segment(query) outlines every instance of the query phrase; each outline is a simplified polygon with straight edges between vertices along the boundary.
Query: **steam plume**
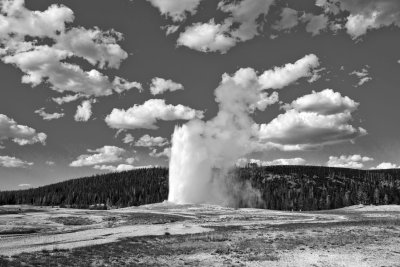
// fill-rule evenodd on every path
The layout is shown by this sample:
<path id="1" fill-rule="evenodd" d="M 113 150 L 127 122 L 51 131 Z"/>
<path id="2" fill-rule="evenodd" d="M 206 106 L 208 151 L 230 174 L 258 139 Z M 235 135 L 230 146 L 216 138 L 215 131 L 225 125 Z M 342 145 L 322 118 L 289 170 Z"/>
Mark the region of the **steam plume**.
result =
<path id="1" fill-rule="evenodd" d="M 235 205 L 234 198 L 238 198 L 238 194 L 250 194 L 256 196 L 257 192 L 247 185 L 238 189 L 235 184 L 232 175 L 228 172 L 239 158 L 255 150 L 258 140 L 257 125 L 251 117 L 255 110 L 263 111 L 270 105 L 278 102 L 278 92 L 265 92 L 269 89 L 279 89 L 293 82 L 302 77 L 309 77 L 313 76 L 312 69 L 319 65 L 318 58 L 312 54 L 306 56 L 292 64 L 287 64 L 282 67 L 269 70 L 258 76 L 256 71 L 250 68 L 239 69 L 234 75 L 223 74 L 221 83 L 215 90 L 215 99 L 219 106 L 219 110 L 216 116 L 207 122 L 197 119 L 188 122 L 180 127 L 176 127 L 172 137 L 172 143 L 169 173 L 169 201 L 177 203 L 208 203 L 224 205 Z M 252 199 L 252 196 L 240 196 L 241 199 Z"/>

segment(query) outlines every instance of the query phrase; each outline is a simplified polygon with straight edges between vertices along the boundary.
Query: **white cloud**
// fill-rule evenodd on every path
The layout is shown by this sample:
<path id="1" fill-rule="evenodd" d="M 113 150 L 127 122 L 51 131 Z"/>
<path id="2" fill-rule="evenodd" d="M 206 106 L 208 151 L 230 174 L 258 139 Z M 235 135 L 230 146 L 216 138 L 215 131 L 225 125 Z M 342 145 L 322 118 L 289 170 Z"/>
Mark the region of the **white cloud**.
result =
<path id="1" fill-rule="evenodd" d="M 25 74 L 22 78 L 22 82 L 36 86 L 46 81 L 51 84 L 51 88 L 59 92 L 65 92 L 65 91 L 89 95 L 100 96 L 111 95 L 114 91 L 119 93 L 135 87 L 141 89 L 141 84 L 134 82 L 131 83 L 119 77 L 115 77 L 112 83 L 108 77 L 96 70 L 84 71 L 77 65 L 62 61 L 74 55 L 66 50 L 59 50 L 55 48 L 47 46 L 32 46 L 27 49 L 22 50 L 3 57 L 2 59 L 4 63 L 13 64 L 22 70 Z"/>
<path id="2" fill-rule="evenodd" d="M 345 26 L 347 29 L 348 34 L 351 35 L 353 39 L 355 39 L 362 35 L 366 34 L 367 30 L 371 28 L 378 28 L 381 26 L 380 25 L 376 23 L 377 17 L 379 13 L 378 12 L 374 12 L 368 15 L 360 14 L 350 14 L 347 19 L 347 22 Z"/>
<path id="3" fill-rule="evenodd" d="M 199 5 L 201 1 L 202 0 L 146 0 L 148 1 L 155 7 L 159 10 L 162 15 L 170 17 L 174 21 L 181 21 L 185 19 L 186 19 L 186 17 L 187 13 L 194 14 L 195 14 Z"/>
<path id="4" fill-rule="evenodd" d="M 104 147 L 93 150 L 87 150 L 92 154 L 87 154 L 81 155 L 74 161 L 70 164 L 70 166 L 75 167 L 90 166 L 116 162 L 122 160 L 121 155 L 127 152 L 123 149 L 118 147 L 112 146 L 104 146 Z"/>
<path id="5" fill-rule="evenodd" d="M 288 30 L 298 25 L 298 11 L 295 10 L 290 8 L 285 7 L 286 8 L 283 8 L 280 17 L 281 15 L 281 19 L 273 26 L 274 29 L 279 30 Z"/>
<path id="6" fill-rule="evenodd" d="M 129 157 L 131 158 L 128 158 L 124 161 L 127 161 L 125 162 L 131 165 L 138 160 L 136 159 L 138 158 L 133 157 Z"/>
<path id="7" fill-rule="evenodd" d="M 176 32 L 177 32 L 180 26 L 178 25 L 165 25 L 167 26 L 163 26 L 160 28 L 166 31 L 166 34 L 167 36 Z"/>
<path id="8" fill-rule="evenodd" d="M 215 23 L 213 19 L 206 23 L 196 23 L 186 28 L 184 32 L 181 33 L 176 44 L 188 47 L 195 50 L 203 52 L 214 52 L 218 51 L 222 53 L 226 53 L 231 48 L 236 45 L 237 42 L 243 42 L 251 39 L 258 35 L 260 26 L 257 22 L 257 19 L 262 15 L 266 15 L 268 12 L 270 7 L 274 1 L 272 0 L 244 0 L 240 2 L 232 1 L 223 1 L 219 2 L 218 7 L 221 11 L 228 14 L 228 16 L 222 23 Z"/>
<path id="9" fill-rule="evenodd" d="M 169 158 L 171 154 L 171 148 L 167 147 L 169 148 L 164 148 L 164 150 L 160 152 L 157 152 L 157 149 L 154 149 L 148 154 L 152 157 L 158 158 L 161 157 L 165 157 Z"/>
<path id="10" fill-rule="evenodd" d="M 73 28 L 66 32 L 63 32 L 56 38 L 57 42 L 54 48 L 55 48 L 72 52 L 76 56 L 86 59 L 91 65 L 97 65 L 102 69 L 107 67 L 114 68 L 119 68 L 121 62 L 128 57 L 128 54 L 116 43 L 122 40 L 122 34 L 113 30 L 107 31 L 102 31 L 97 28 L 91 29 L 87 29 L 80 27 L 76 28 Z"/>
<path id="11" fill-rule="evenodd" d="M 314 92 L 299 98 L 286 107 L 286 112 L 279 115 L 268 124 L 261 124 L 258 129 L 260 138 L 265 142 L 269 142 L 277 144 L 282 149 L 286 150 L 305 149 L 347 141 L 355 140 L 353 139 L 367 134 L 366 130 L 360 127 L 356 128 L 348 123 L 353 119 L 351 113 L 357 109 L 359 104 L 347 97 L 343 97 L 339 94 L 328 89 L 318 93 Z"/>
<path id="12" fill-rule="evenodd" d="M 23 145 L 32 144 L 40 142 L 44 145 L 47 137 L 46 133 L 37 133 L 36 130 L 30 127 L 22 125 L 19 125 L 12 119 L 3 114 L 0 114 L 0 142 L 3 140 L 10 139 L 14 142 L 20 144 L 18 145 Z"/>
<path id="13" fill-rule="evenodd" d="M 311 94 L 305 95 L 295 100 L 289 105 L 284 108 L 290 109 L 291 108 L 301 112 L 303 111 L 308 112 L 318 112 L 319 114 L 326 115 L 335 114 L 345 112 L 352 112 L 358 109 L 359 103 L 358 103 L 346 96 L 343 97 L 339 92 L 335 92 L 331 89 L 326 89 L 318 93 L 314 91 Z"/>
<path id="14" fill-rule="evenodd" d="M 175 106 L 170 104 L 168 106 L 163 99 L 150 99 L 141 105 L 135 105 L 127 110 L 119 109 L 114 108 L 111 113 L 107 116 L 105 120 L 109 127 L 119 129 L 137 129 L 137 128 L 154 129 L 159 128 L 155 125 L 158 120 L 170 121 L 175 120 L 190 120 L 196 118 L 203 118 L 203 112 L 189 108 L 180 104 Z"/>
<path id="15" fill-rule="evenodd" d="M 19 184 L 18 187 L 31 187 L 31 184 L 23 183 L 25 184 Z"/>
<path id="16" fill-rule="evenodd" d="M 377 166 L 375 167 L 370 168 L 372 169 L 391 169 L 400 168 L 400 166 L 397 165 L 389 162 L 383 162 L 381 163 Z"/>
<path id="17" fill-rule="evenodd" d="M 276 67 L 273 69 L 265 71 L 260 77 L 259 81 L 262 85 L 264 89 L 279 89 L 284 87 L 303 77 L 309 77 L 313 76 L 313 72 L 311 70 L 319 66 L 319 62 L 318 57 L 313 54 L 309 54 L 298 60 L 294 63 L 289 63 L 281 67 Z"/>
<path id="18" fill-rule="evenodd" d="M 12 1 L 2 1 L 0 19 L 0 39 L 7 38 L 11 34 L 16 34 L 20 36 L 27 35 L 37 37 L 55 37 L 57 32 L 64 32 L 66 23 L 72 22 L 74 19 L 73 11 L 65 6 L 51 5 L 46 11 L 38 11 L 32 12 L 24 7 L 24 0 L 16 0 Z"/>
<path id="19" fill-rule="evenodd" d="M 181 46 L 185 46 L 192 49 L 203 52 L 214 52 L 218 51 L 222 53 L 225 53 L 236 44 L 236 40 L 227 34 L 226 31 L 227 29 L 225 25 L 219 24 L 215 24 L 213 19 L 206 23 L 196 23 L 186 28 L 184 32 L 181 33 L 176 43 Z"/>
<path id="20" fill-rule="evenodd" d="M 317 15 L 308 14 L 304 16 L 304 20 L 308 22 L 306 26 L 306 31 L 312 34 L 312 36 L 318 35 L 319 33 L 328 27 L 329 18 L 323 14 Z"/>
<path id="21" fill-rule="evenodd" d="M 0 156 L 0 165 L 1 167 L 12 168 L 24 168 L 33 165 L 33 163 L 31 162 L 24 161 L 20 159 L 14 157 L 6 156 Z"/>
<path id="22" fill-rule="evenodd" d="M 399 14 L 400 10 L 400 4 L 398 0 L 365 0 L 361 1 L 347 0 L 332 0 L 330 5 L 325 7 L 336 9 L 335 3 L 340 3 L 340 10 L 349 12 L 345 26 L 349 35 L 354 39 L 356 39 L 367 33 L 368 30 L 374 29 L 378 29 L 382 27 L 393 25 L 400 27 L 400 18 Z"/>
<path id="23" fill-rule="evenodd" d="M 36 86 L 42 83 L 50 83 L 51 89 L 61 92 L 68 91 L 88 95 L 100 96 L 109 95 L 115 92 L 119 93 L 135 87 L 141 90 L 141 85 L 136 82 L 129 82 L 116 76 L 112 81 L 105 75 L 94 69 L 85 72 L 79 65 L 66 62 L 70 57 L 79 57 L 100 68 L 118 68 L 122 60 L 127 59 L 127 53 L 116 43 L 122 40 L 122 35 L 114 30 L 102 31 L 97 28 L 87 29 L 80 27 L 65 27 L 65 23 L 71 23 L 74 19 L 73 12 L 64 6 L 52 5 L 45 11 L 32 11 L 25 8 L 23 0 L 5 1 L 1 8 L 0 21 L 0 55 L 3 62 L 9 64 L 13 64 L 23 72 L 22 82 Z M 49 38 L 55 45 L 40 45 L 35 41 L 25 41 L 26 37 Z M 63 102 L 63 98 L 58 100 Z"/>
<path id="24" fill-rule="evenodd" d="M 262 23 L 258 25 L 257 21 L 262 15 L 265 16 L 268 14 L 270 6 L 274 3 L 274 0 L 243 0 L 239 2 L 237 1 L 220 1 L 218 5 L 219 9 L 224 12 L 231 15 L 223 23 L 228 26 L 232 26 L 234 23 L 239 25 L 239 26 L 230 31 L 229 34 L 241 41 L 245 41 L 249 40 L 253 38 L 259 34 L 259 28 L 262 28 Z"/>
<path id="25" fill-rule="evenodd" d="M 67 95 L 62 97 L 52 98 L 53 101 L 60 105 L 78 100 L 80 98 L 84 96 L 80 94 L 76 94 L 74 95 Z"/>
<path id="26" fill-rule="evenodd" d="M 64 116 L 66 114 L 62 113 L 48 113 L 44 111 L 44 108 L 41 108 L 37 110 L 34 112 L 43 118 L 43 120 L 51 120 L 58 119 Z"/>
<path id="27" fill-rule="evenodd" d="M 256 164 L 259 166 L 267 166 L 286 165 L 305 165 L 307 161 L 302 158 L 297 158 L 281 159 L 277 159 L 270 161 L 264 161 L 257 159 L 253 159 L 241 158 L 237 161 L 236 165 L 242 167 L 246 166 L 248 164 Z"/>
<path id="28" fill-rule="evenodd" d="M 357 154 L 355 155 L 342 155 L 339 157 L 334 156 L 330 156 L 328 162 L 325 164 L 330 167 L 348 168 L 352 168 L 359 169 L 364 167 L 363 163 L 371 161 L 375 160 L 374 159 L 369 157 L 363 156 Z"/>
<path id="29" fill-rule="evenodd" d="M 168 80 L 161 78 L 155 77 L 157 78 L 153 78 L 152 81 L 150 88 L 151 94 L 154 95 L 162 94 L 167 91 L 171 91 L 182 90 L 184 89 L 182 84 L 177 83 L 169 79 L 170 80 Z"/>
<path id="30" fill-rule="evenodd" d="M 135 146 L 142 147 L 161 147 L 169 144 L 169 142 L 166 138 L 160 137 L 153 137 L 147 134 L 145 135 L 143 135 L 137 142 L 136 140 Z"/>
<path id="31" fill-rule="evenodd" d="M 96 165 L 93 167 L 94 169 L 110 171 L 111 172 L 120 172 L 132 170 L 138 168 L 134 166 L 129 164 L 120 164 L 116 166 L 110 165 Z"/>
<path id="32" fill-rule="evenodd" d="M 92 105 L 91 106 L 92 102 L 91 100 L 84 100 L 77 108 L 77 109 L 76 113 L 74 117 L 75 121 L 88 121 L 90 118 L 92 114 L 92 109 L 91 111 Z"/>
<path id="33" fill-rule="evenodd" d="M 51 166 L 55 165 L 55 162 L 53 161 L 46 161 L 45 164 L 49 166 Z"/>
<path id="34" fill-rule="evenodd" d="M 360 86 L 369 81 L 372 80 L 372 77 L 369 76 L 368 66 L 364 68 L 363 67 L 361 71 L 357 71 L 355 70 L 352 72 L 348 74 L 351 75 L 358 77 L 359 79 L 357 86 Z"/>
<path id="35" fill-rule="evenodd" d="M 126 134 L 124 138 L 123 137 L 123 142 L 126 144 L 131 143 L 133 142 L 135 138 L 130 134 Z"/>

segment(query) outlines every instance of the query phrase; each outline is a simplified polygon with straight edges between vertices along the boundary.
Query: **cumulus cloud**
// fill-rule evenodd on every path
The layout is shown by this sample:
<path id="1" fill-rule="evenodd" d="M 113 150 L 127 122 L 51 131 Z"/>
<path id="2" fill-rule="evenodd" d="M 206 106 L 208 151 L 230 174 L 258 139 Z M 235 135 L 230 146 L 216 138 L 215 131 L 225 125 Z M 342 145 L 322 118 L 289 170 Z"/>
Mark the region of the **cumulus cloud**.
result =
<path id="1" fill-rule="evenodd" d="M 182 84 L 177 83 L 169 79 L 170 80 L 168 80 L 161 78 L 155 77 L 157 78 L 153 78 L 151 83 L 150 90 L 152 95 L 155 95 L 162 94 L 167 91 L 171 91 L 182 90 L 184 89 Z"/>
<path id="2" fill-rule="evenodd" d="M 354 40 L 365 34 L 370 30 L 392 25 L 400 27 L 400 3 L 396 0 L 325 0 L 323 1 L 317 1 L 319 6 L 324 8 L 326 13 L 331 13 L 336 15 L 340 12 L 347 14 L 346 21 L 344 26 L 349 34 Z"/>
<path id="3" fill-rule="evenodd" d="M 313 35 L 312 36 L 318 35 L 319 33 L 328 27 L 329 19 L 325 14 L 316 15 L 310 14 L 306 14 L 303 18 L 303 20 L 307 22 L 305 30 Z"/>
<path id="4" fill-rule="evenodd" d="M 186 28 L 184 32 L 181 33 L 177 41 L 177 45 L 185 46 L 198 51 L 205 52 L 217 52 L 225 53 L 239 42 L 243 42 L 252 39 L 260 33 L 261 24 L 259 19 L 261 15 L 267 15 L 270 7 L 274 1 L 272 0 L 245 0 L 241 1 L 220 1 L 218 5 L 218 9 L 229 15 L 225 20 L 220 23 L 215 23 L 212 18 L 208 23 L 196 23 Z"/>
<path id="5" fill-rule="evenodd" d="M 99 68 L 118 68 L 120 64 L 129 55 L 116 43 L 122 40 L 122 35 L 114 30 L 102 31 L 98 28 L 90 29 L 79 27 L 72 27 L 66 28 L 65 24 L 74 21 L 74 14 L 68 7 L 53 5 L 44 11 L 32 11 L 25 8 L 23 0 L 2 2 L 0 17 L 0 40 L 1 44 L 0 53 L 1 59 L 4 63 L 16 65 L 23 73 L 22 82 L 36 86 L 42 83 L 49 83 L 51 88 L 59 92 L 67 91 L 87 95 L 102 96 L 121 92 L 135 87 L 141 90 L 141 85 L 136 82 L 129 82 L 119 77 L 110 80 L 107 76 L 95 69 L 84 71 L 79 65 L 66 62 L 72 57 L 79 57 Z M 53 45 L 40 45 L 37 39 L 46 38 L 54 43 Z M 26 41 L 27 37 L 35 38 L 35 41 Z"/>
<path id="6" fill-rule="evenodd" d="M 298 25 L 298 11 L 295 10 L 290 8 L 285 7 L 286 8 L 283 8 L 280 17 L 281 15 L 281 19 L 278 21 L 276 23 L 273 27 L 274 29 L 279 30 L 288 30 Z"/>
<path id="7" fill-rule="evenodd" d="M 136 139 L 130 134 L 126 134 L 124 138 L 123 137 L 123 142 L 126 144 L 131 143 Z"/>
<path id="8" fill-rule="evenodd" d="M 180 26 L 178 25 L 167 25 L 165 26 L 161 26 L 161 30 L 162 29 L 166 31 L 166 34 L 167 36 L 176 32 L 177 32 Z"/>
<path id="9" fill-rule="evenodd" d="M 302 158 L 297 158 L 281 159 L 277 159 L 270 161 L 263 161 L 259 159 L 253 159 L 241 158 L 237 161 L 236 165 L 242 167 L 246 166 L 248 164 L 255 164 L 258 166 L 267 166 L 286 165 L 305 165 L 307 161 Z"/>
<path id="10" fill-rule="evenodd" d="M 26 145 L 41 142 L 44 146 L 47 136 L 45 133 L 37 133 L 35 129 L 24 125 L 17 124 L 17 122 L 3 114 L 0 114 L 0 142 L 4 140 L 10 139 L 14 142 L 20 145 Z"/>
<path id="11" fill-rule="evenodd" d="M 1 167 L 12 168 L 25 168 L 32 165 L 34 164 L 31 162 L 24 161 L 20 159 L 14 157 L 6 156 L 0 156 L 0 165 Z"/>
<path id="12" fill-rule="evenodd" d="M 7 38 L 8 35 L 15 34 L 22 36 L 26 35 L 38 37 L 55 37 L 58 32 L 64 32 L 66 23 L 72 22 L 74 19 L 73 11 L 65 6 L 52 5 L 46 10 L 42 12 L 38 11 L 32 12 L 24 7 L 24 0 L 2 0 L 0 19 L 0 38 Z"/>
<path id="13" fill-rule="evenodd" d="M 196 118 L 203 118 L 203 112 L 184 106 L 180 104 L 175 106 L 170 104 L 166 105 L 165 100 L 159 99 L 151 99 L 140 105 L 135 105 L 127 110 L 119 109 L 114 108 L 111 113 L 107 116 L 105 120 L 109 127 L 117 129 L 135 129 L 139 128 L 150 129 L 155 129 L 159 128 L 155 125 L 158 120 L 170 121 L 177 120 L 190 120 Z"/>
<path id="14" fill-rule="evenodd" d="M 259 29 L 262 24 L 258 24 L 260 16 L 265 16 L 268 14 L 270 7 L 274 2 L 274 0 L 244 0 L 239 2 L 237 1 L 223 1 L 219 2 L 218 6 L 220 10 L 231 15 L 223 22 L 227 25 L 231 26 L 234 24 L 238 24 L 238 27 L 234 27 L 229 33 L 235 38 L 241 41 L 245 41 L 249 40 L 253 38 L 259 34 Z"/>
<path id="15" fill-rule="evenodd" d="M 131 157 L 129 158 L 128 158 L 124 161 L 127 163 L 131 165 L 138 160 L 137 159 L 136 157 Z"/>
<path id="16" fill-rule="evenodd" d="M 66 114 L 62 113 L 49 113 L 45 112 L 44 108 L 41 108 L 37 110 L 34 112 L 43 118 L 43 120 L 51 120 L 58 119 L 64 116 Z"/>
<path id="17" fill-rule="evenodd" d="M 52 98 L 53 101 L 60 105 L 78 100 L 80 98 L 84 96 L 80 94 L 76 94 L 74 95 L 68 95 L 61 97 Z"/>
<path id="18" fill-rule="evenodd" d="M 383 162 L 381 163 L 377 166 L 375 167 L 370 168 L 372 169 L 391 169 L 400 168 L 400 166 L 397 165 L 389 162 Z"/>
<path id="19" fill-rule="evenodd" d="M 135 146 L 142 147 L 161 147 L 169 144 L 169 142 L 166 138 L 160 137 L 153 137 L 147 134 L 145 135 L 143 135 L 137 142 L 136 140 Z"/>
<path id="20" fill-rule="evenodd" d="M 138 168 L 134 166 L 129 164 L 120 164 L 116 166 L 110 165 L 96 165 L 93 167 L 94 169 L 110 171 L 111 172 L 119 172 L 132 170 Z"/>
<path id="21" fill-rule="evenodd" d="M 57 38 L 57 42 L 54 48 L 69 51 L 76 56 L 83 58 L 93 65 L 96 65 L 100 68 L 119 68 L 121 62 L 128 57 L 128 54 L 116 43 L 122 39 L 122 34 L 113 30 L 107 31 L 102 31 L 96 27 L 93 29 L 87 29 L 80 27 L 73 28 L 66 32 L 62 32 Z"/>
<path id="22" fill-rule="evenodd" d="M 90 118 L 92 114 L 92 101 L 90 100 L 84 100 L 77 108 L 77 109 L 76 113 L 74 117 L 75 121 L 88 121 Z"/>
<path id="23" fill-rule="evenodd" d="M 351 113 L 357 109 L 359 104 L 347 97 L 342 97 L 340 94 L 328 89 L 318 93 L 314 92 L 299 98 L 286 107 L 286 112 L 279 115 L 268 124 L 261 124 L 259 127 L 259 135 L 262 140 L 278 144 L 278 147 L 285 150 L 294 150 L 305 149 L 347 141 L 355 140 L 353 139 L 367 134 L 366 130 L 360 127 L 355 127 L 349 124 L 352 119 Z"/>
<path id="24" fill-rule="evenodd" d="M 104 146 L 104 147 L 93 150 L 86 150 L 92 154 L 84 154 L 79 156 L 76 160 L 71 163 L 70 164 L 71 167 L 79 167 L 86 166 L 101 165 L 103 164 L 117 162 L 122 160 L 121 156 L 126 152 L 124 149 L 118 147 L 112 146 Z"/>
<path id="25" fill-rule="evenodd" d="M 342 96 L 339 92 L 335 92 L 331 89 L 326 89 L 318 93 L 314 91 L 312 93 L 301 97 L 295 100 L 289 105 L 284 107 L 287 109 L 294 109 L 301 112 L 317 112 L 323 115 L 328 115 L 346 112 L 352 112 L 358 109 L 359 103 L 358 103 L 346 96 Z"/>
<path id="26" fill-rule="evenodd" d="M 177 22 L 186 19 L 186 17 L 188 13 L 192 14 L 192 15 L 196 13 L 198 7 L 201 1 L 202 0 L 146 0 L 148 1 L 155 7 L 159 10 L 162 15 L 170 17 L 172 20 Z"/>
<path id="27" fill-rule="evenodd" d="M 303 77 L 312 77 L 313 73 L 312 70 L 319 66 L 319 62 L 318 57 L 313 54 L 309 54 L 298 60 L 294 63 L 289 63 L 281 67 L 276 67 L 273 69 L 265 71 L 260 77 L 259 81 L 265 89 L 280 89 L 297 80 Z"/>
<path id="28" fill-rule="evenodd" d="M 359 78 L 358 84 L 356 85 L 357 87 L 360 86 L 369 81 L 372 80 L 372 77 L 369 76 L 368 66 L 367 66 L 363 68 L 362 69 L 361 71 L 357 71 L 355 70 L 348 75 L 350 75 L 357 76 L 355 77 Z"/>
<path id="29" fill-rule="evenodd" d="M 23 183 L 25 184 L 19 184 L 18 187 L 31 187 L 31 184 Z"/>
<path id="30" fill-rule="evenodd" d="M 236 45 L 236 40 L 227 33 L 226 33 L 228 26 L 221 24 L 216 24 L 213 19 L 206 23 L 196 23 L 186 28 L 184 32 L 181 33 L 176 43 L 180 46 L 185 46 L 192 49 L 203 52 L 218 52 L 225 53 L 231 48 Z"/>
<path id="31" fill-rule="evenodd" d="M 51 166 L 55 165 L 55 162 L 53 161 L 46 161 L 45 164 L 49 166 Z"/>
<path id="32" fill-rule="evenodd" d="M 16 53 L 12 53 L 3 57 L 3 62 L 15 65 L 22 70 L 25 74 L 22 78 L 22 82 L 36 86 L 46 81 L 51 84 L 51 88 L 59 92 L 63 92 L 67 91 L 87 95 L 102 96 L 111 95 L 114 91 L 119 93 L 135 87 L 141 89 L 141 84 L 134 82 L 129 82 L 119 77 L 115 77 L 111 82 L 108 77 L 96 70 L 84 71 L 77 65 L 62 61 L 74 55 L 74 54 L 65 50 L 61 50 L 51 47 L 45 45 L 41 46 L 34 46 L 28 45 L 28 49 L 21 49 Z"/>
<path id="33" fill-rule="evenodd" d="M 364 163 L 367 162 L 372 161 L 375 159 L 369 157 L 363 156 L 357 154 L 355 155 L 342 155 L 339 157 L 334 156 L 330 156 L 328 162 L 325 164 L 330 167 L 348 168 L 352 168 L 359 169 L 364 167 Z"/>
<path id="34" fill-rule="evenodd" d="M 149 156 L 157 158 L 164 157 L 165 157 L 169 158 L 171 153 L 171 148 L 167 147 L 169 148 L 164 148 L 161 152 L 157 152 L 157 149 L 153 149 L 149 154 Z"/>

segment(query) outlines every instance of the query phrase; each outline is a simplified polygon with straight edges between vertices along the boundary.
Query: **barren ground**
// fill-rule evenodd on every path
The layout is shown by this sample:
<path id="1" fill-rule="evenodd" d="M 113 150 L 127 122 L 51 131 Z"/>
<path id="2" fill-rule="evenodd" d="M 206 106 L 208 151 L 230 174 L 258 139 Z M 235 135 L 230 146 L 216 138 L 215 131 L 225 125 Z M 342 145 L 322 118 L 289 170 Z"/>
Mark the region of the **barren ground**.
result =
<path id="1" fill-rule="evenodd" d="M 316 212 L 289 212 L 253 209 L 234 209 L 208 205 L 174 205 L 165 203 L 105 211 L 80 210 L 24 206 L 0 206 L 0 266 L 247 266 L 400 266 L 400 206 L 355 206 L 336 210 Z"/>

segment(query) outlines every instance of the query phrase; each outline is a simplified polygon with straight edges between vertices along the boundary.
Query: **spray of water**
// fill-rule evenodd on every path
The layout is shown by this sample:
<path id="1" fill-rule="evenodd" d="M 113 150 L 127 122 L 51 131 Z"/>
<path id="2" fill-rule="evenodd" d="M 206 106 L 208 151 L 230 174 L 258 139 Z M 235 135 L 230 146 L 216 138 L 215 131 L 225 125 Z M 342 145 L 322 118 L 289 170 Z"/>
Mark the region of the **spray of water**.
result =
<path id="1" fill-rule="evenodd" d="M 258 144 L 258 128 L 251 115 L 257 110 L 263 111 L 270 105 L 278 101 L 278 92 L 265 92 L 269 89 L 279 89 L 295 81 L 300 78 L 312 75 L 311 69 L 318 66 L 318 58 L 314 55 L 308 55 L 292 64 L 288 64 L 280 68 L 265 71 L 262 75 L 258 76 L 256 71 L 250 68 L 239 69 L 234 75 L 223 74 L 221 83 L 215 90 L 215 99 L 219 106 L 219 110 L 216 116 L 209 121 L 193 120 L 179 127 L 176 127 L 172 137 L 172 144 L 169 171 L 169 201 L 180 204 L 187 203 L 207 203 L 234 206 L 239 206 L 238 202 L 246 202 L 245 206 L 251 206 L 253 202 L 259 201 L 259 192 L 251 187 L 249 182 L 240 182 L 229 172 L 239 158 L 257 149 Z"/>

